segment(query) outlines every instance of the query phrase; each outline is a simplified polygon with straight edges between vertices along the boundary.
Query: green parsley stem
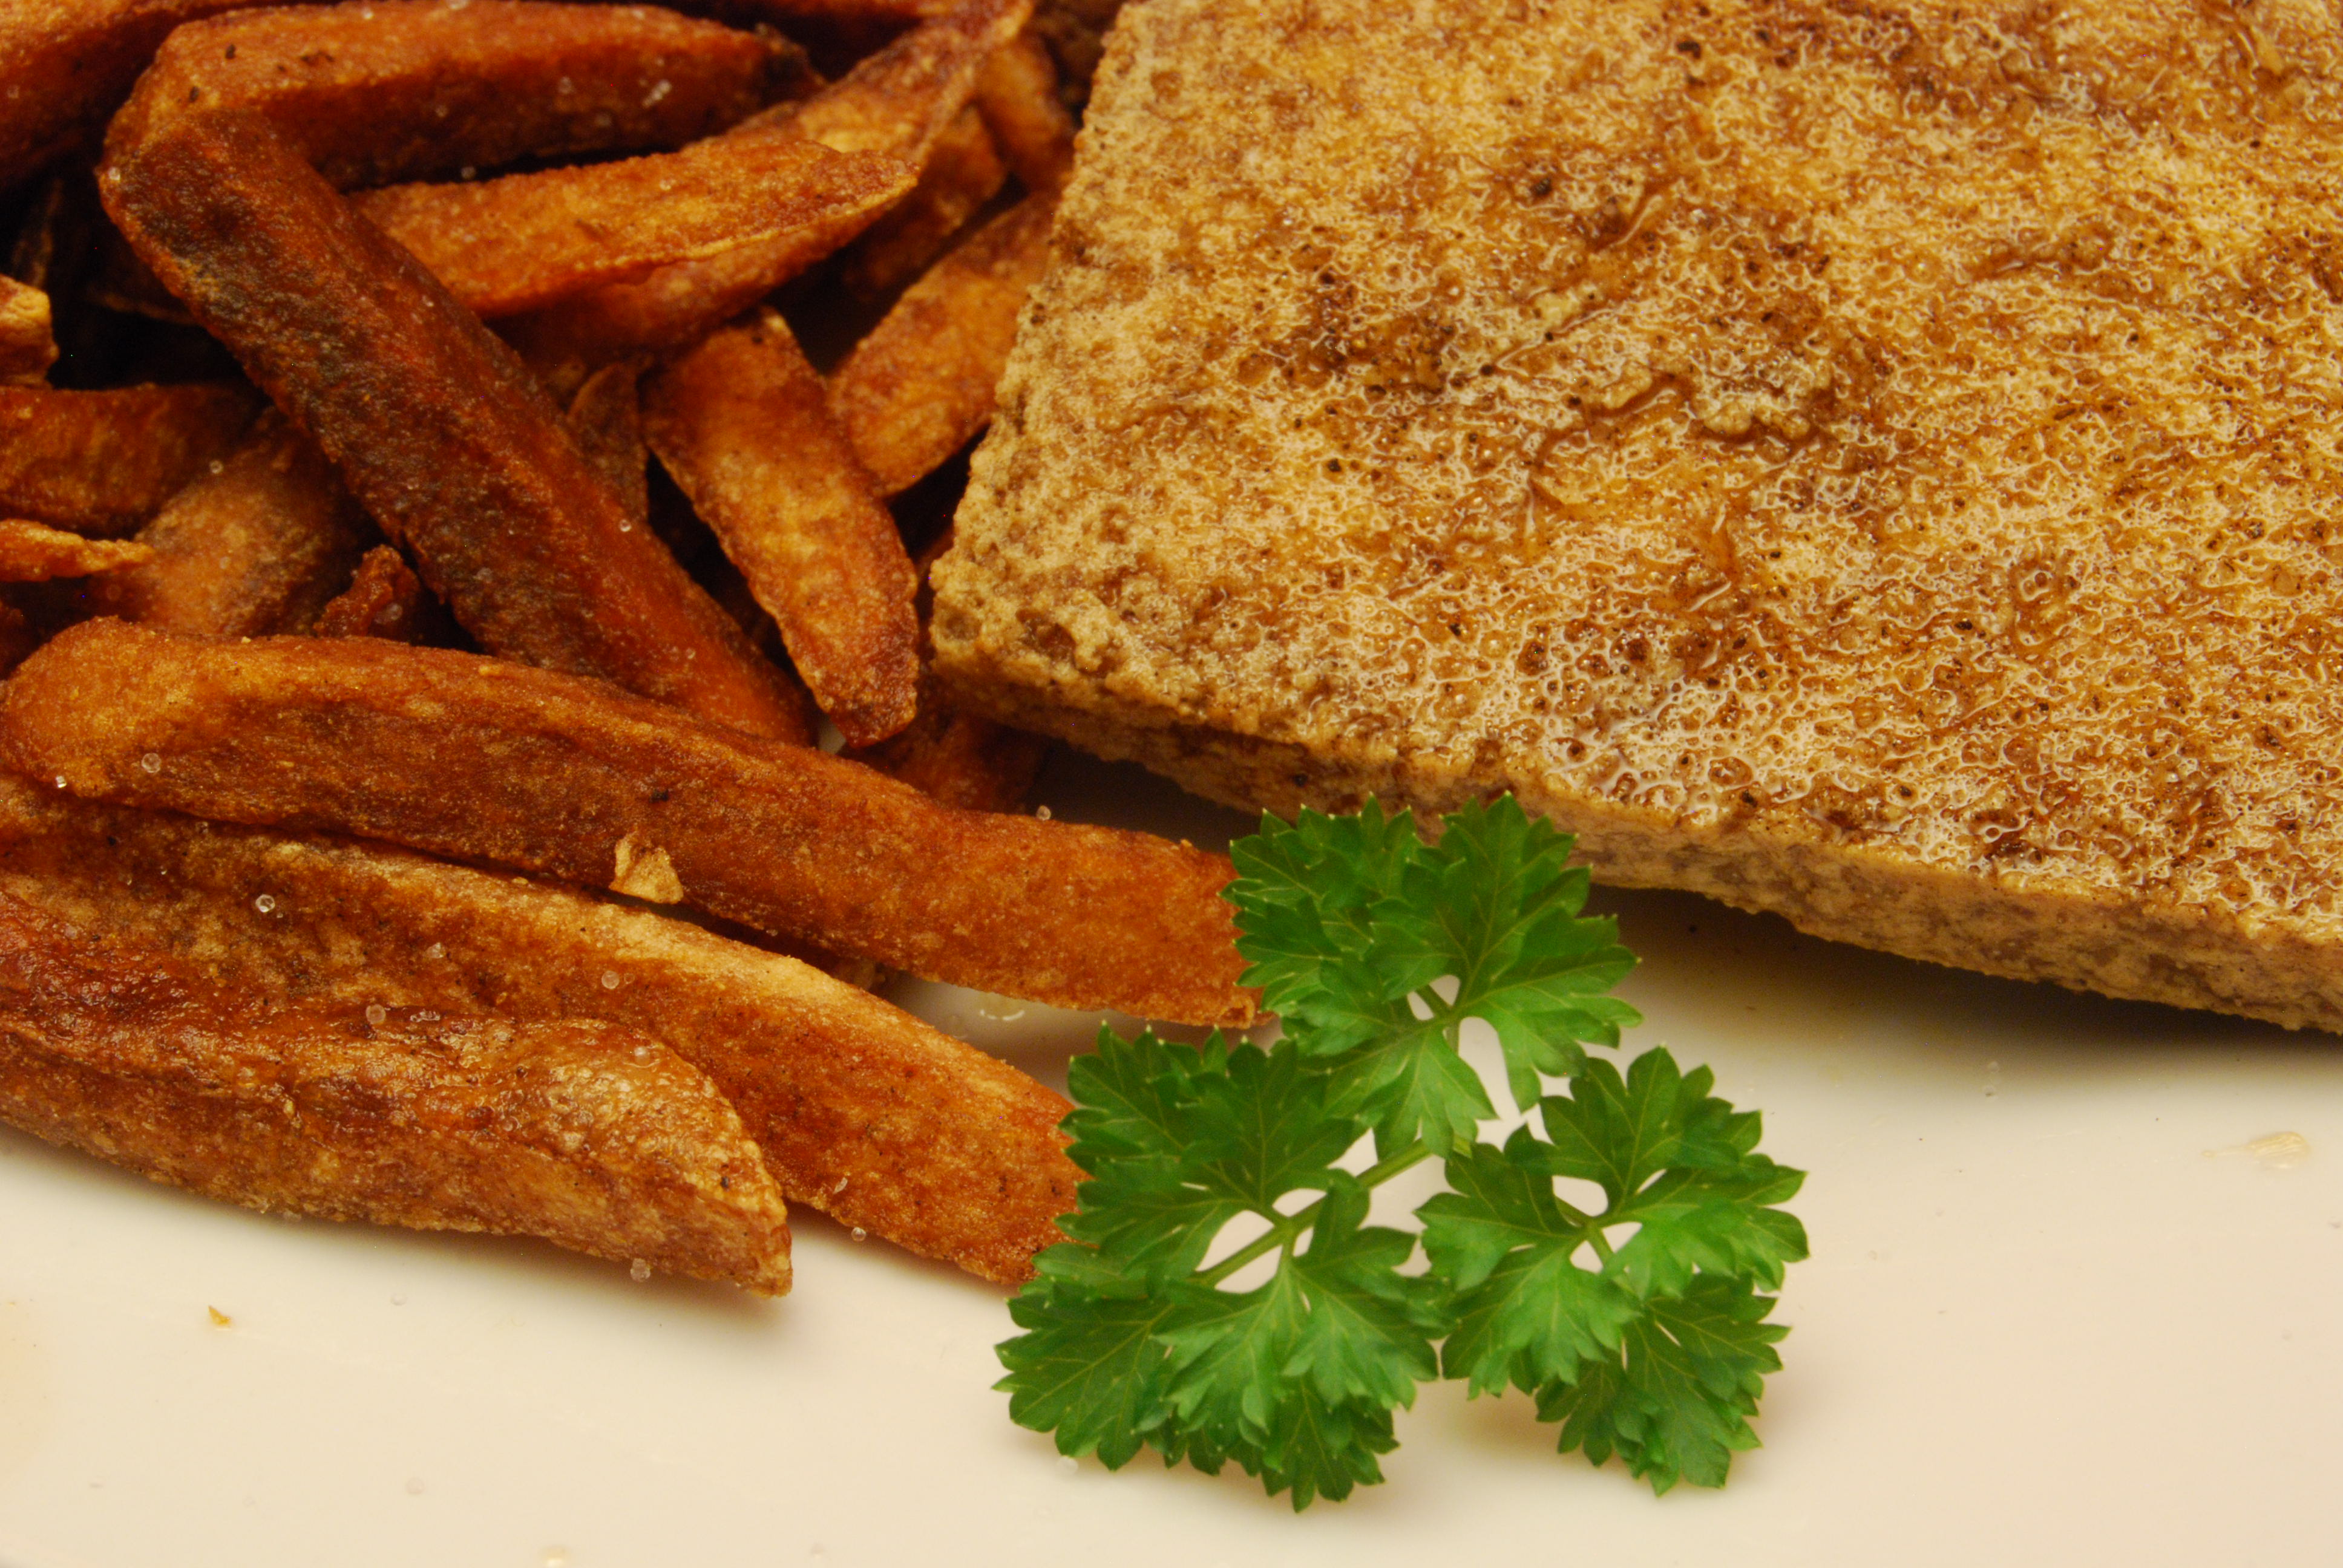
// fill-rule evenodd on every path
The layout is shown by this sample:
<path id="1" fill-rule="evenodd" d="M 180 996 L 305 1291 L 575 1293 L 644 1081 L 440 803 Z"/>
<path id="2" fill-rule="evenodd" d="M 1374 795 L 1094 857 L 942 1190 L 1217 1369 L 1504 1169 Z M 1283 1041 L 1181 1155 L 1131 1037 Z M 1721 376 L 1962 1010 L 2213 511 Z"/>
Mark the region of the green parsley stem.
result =
<path id="1" fill-rule="evenodd" d="M 1271 1213 L 1272 1229 L 1197 1277 L 1206 1287 L 1215 1287 L 1249 1263 L 1282 1246 L 1289 1251 L 1301 1233 L 1313 1224 L 1325 1201 L 1322 1197 L 1290 1216 Z M 1433 1151 L 1420 1139 L 1373 1165 L 1358 1178 L 1362 1185 L 1371 1190 L 1431 1157 Z"/>

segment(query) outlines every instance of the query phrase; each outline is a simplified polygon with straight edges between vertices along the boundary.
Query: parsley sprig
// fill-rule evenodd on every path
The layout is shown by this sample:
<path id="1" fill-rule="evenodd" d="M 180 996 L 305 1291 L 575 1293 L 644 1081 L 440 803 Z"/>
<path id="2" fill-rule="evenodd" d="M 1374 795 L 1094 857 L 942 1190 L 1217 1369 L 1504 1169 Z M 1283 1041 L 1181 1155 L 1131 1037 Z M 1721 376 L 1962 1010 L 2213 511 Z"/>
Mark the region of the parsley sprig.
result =
<path id="1" fill-rule="evenodd" d="M 1584 917 L 1588 875 L 1567 863 L 1574 842 L 1506 798 L 1447 817 L 1437 844 L 1423 843 L 1408 815 L 1264 817 L 1261 832 L 1232 846 L 1241 952 L 1284 1031 L 1269 1050 L 1214 1036 L 1202 1048 L 1103 1030 L 1097 1053 L 1071 1064 L 1071 1156 L 1091 1179 L 1010 1311 L 1024 1333 L 1000 1347 L 1012 1419 L 1117 1468 L 1145 1448 L 1213 1473 L 1232 1460 L 1301 1507 L 1382 1480 L 1377 1456 L 1393 1449 L 1393 1415 L 1435 1375 L 1465 1380 L 1473 1394 L 1522 1389 L 1572 1448 L 1600 1464 L 1614 1452 L 1654 1487 L 1724 1483 L 1732 1453 L 1757 1443 L 1747 1423 L 1786 1328 L 1766 1321 L 1786 1264 L 1806 1255 L 1804 1229 L 1782 1209 L 1803 1178 L 1755 1151 L 1760 1119 L 1714 1096 L 1707 1069 L 1683 1073 L 1664 1049 L 1644 1052 L 1623 1074 L 1583 1048 L 1613 1045 L 1639 1015 L 1608 993 L 1634 963 L 1609 920 Z M 1494 1104 L 1458 1047 L 1463 1022 L 1478 1017 L 1496 1030 L 1514 1104 L 1536 1116 L 1498 1147 L 1477 1138 Z M 1435 1157 L 1448 1186 L 1416 1211 L 1419 1233 L 1366 1224 L 1372 1189 Z M 1225 1228 L 1248 1214 L 1262 1233 L 1206 1265 Z M 1554 1184 L 1565 1176 L 1600 1188 L 1599 1211 L 1566 1201 Z M 1230 1280 L 1273 1253 L 1267 1281 L 1241 1291 Z M 1342 1162 L 1369 1135 L 1374 1162 L 1354 1174 Z M 1405 1271 L 1420 1243 L 1429 1267 Z"/>

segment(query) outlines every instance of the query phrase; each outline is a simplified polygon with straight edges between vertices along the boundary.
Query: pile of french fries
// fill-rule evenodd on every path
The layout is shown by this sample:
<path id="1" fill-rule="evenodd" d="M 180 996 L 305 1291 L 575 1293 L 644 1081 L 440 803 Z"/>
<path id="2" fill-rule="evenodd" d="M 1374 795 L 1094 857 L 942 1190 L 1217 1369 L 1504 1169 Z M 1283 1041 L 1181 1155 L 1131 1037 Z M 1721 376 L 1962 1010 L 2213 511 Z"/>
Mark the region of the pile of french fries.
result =
<path id="1" fill-rule="evenodd" d="M 502 1231 L 772 1294 L 789 1287 L 788 1201 L 999 1281 L 1023 1278 L 1074 1194 L 1055 1094 L 853 984 L 883 968 L 1059 1004 L 1207 1024 L 1249 1021 L 1218 857 L 1153 838 L 1016 815 L 1039 746 L 940 705 L 926 673 L 917 545 L 947 518 L 954 456 L 980 430 L 1071 159 L 1075 98 L 1025 0 L 741 0 L 709 21 L 659 9 L 503 0 L 387 0 L 248 10 L 233 0 L 36 0 L 0 21 L 0 195 L 16 231 L 0 297 L 0 1119 L 173 1182 L 255 1207 L 429 1227 Z"/>

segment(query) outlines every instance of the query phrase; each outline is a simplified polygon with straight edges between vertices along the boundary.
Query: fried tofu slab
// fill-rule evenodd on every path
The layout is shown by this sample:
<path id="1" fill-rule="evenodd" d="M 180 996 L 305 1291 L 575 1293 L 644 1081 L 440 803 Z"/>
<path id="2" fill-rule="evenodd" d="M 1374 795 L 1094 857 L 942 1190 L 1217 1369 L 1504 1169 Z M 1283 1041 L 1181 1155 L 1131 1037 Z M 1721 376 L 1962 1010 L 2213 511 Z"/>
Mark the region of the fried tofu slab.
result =
<path id="1" fill-rule="evenodd" d="M 2332 749 L 2343 724 L 2335 435 L 2343 400 L 2343 45 L 2324 6 L 1923 2 L 1892 7 L 1765 0 L 1389 6 L 1365 0 L 1157 0 L 1128 10 L 1110 46 L 1041 283 L 935 587 L 938 668 L 957 699 L 1251 808 L 1350 807 L 1370 791 L 1438 811 L 1506 788 L 1576 834 L 1600 879 L 1696 890 L 1825 935 L 1952 965 L 2326 1029 L 2343 1028 L 2343 842 Z"/>

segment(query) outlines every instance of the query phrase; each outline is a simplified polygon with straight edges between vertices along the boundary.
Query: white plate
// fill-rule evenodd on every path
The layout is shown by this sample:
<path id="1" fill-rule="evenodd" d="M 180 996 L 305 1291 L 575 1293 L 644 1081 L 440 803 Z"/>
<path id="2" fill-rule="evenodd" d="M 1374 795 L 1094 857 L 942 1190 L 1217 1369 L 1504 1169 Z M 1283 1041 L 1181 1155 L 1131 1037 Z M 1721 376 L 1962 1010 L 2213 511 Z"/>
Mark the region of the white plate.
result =
<path id="1" fill-rule="evenodd" d="M 1467 1402 L 1455 1384 L 1425 1389 L 1378 1486 L 1298 1517 L 1245 1477 L 1071 1463 L 1007 1421 L 991 1346 L 1011 1331 L 999 1290 L 799 1217 L 796 1293 L 776 1303 L 577 1259 L 537 1244 L 273 1221 L 193 1199 L 17 1135 L 0 1133 L 0 1561 L 12 1568 L 418 1564 L 520 1568 L 821 1563 L 1350 1564 L 1520 1560 L 1646 1563 L 2309 1563 L 2332 1554 L 2328 1483 L 2343 1452 L 2343 1057 L 2330 1038 L 1982 979 L 1828 946 L 1685 896 L 1598 893 L 1645 961 L 1624 990 L 1650 1020 L 1633 1040 L 1715 1066 L 1722 1093 L 1765 1111 L 1768 1151 L 1813 1173 L 1798 1202 L 1815 1255 L 1792 1270 L 1780 1317 L 1795 1325 L 1758 1425 L 1767 1446 L 1737 1461 L 1728 1490 L 1654 1497 L 1619 1470 L 1558 1456 L 1523 1398 Z M 1131 772 L 1060 759 L 1039 794 L 1066 815 L 1142 822 L 1202 839 L 1244 824 Z M 1060 1081 L 1095 1020 L 914 987 L 905 1000 Z"/>

